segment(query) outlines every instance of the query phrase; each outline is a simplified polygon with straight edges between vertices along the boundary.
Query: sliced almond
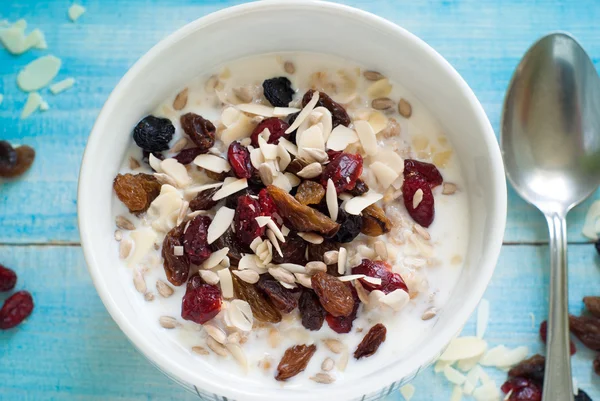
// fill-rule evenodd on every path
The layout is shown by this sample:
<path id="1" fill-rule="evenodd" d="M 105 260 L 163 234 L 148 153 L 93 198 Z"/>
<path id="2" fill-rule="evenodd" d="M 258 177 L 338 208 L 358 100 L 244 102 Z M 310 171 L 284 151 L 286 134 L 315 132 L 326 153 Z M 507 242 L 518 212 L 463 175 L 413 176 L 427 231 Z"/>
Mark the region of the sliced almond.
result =
<path id="1" fill-rule="evenodd" d="M 180 187 L 174 179 L 170 176 L 164 173 L 153 173 L 153 175 L 161 185 L 169 185 L 176 188 L 180 188 Z"/>
<path id="2" fill-rule="evenodd" d="M 328 160 L 328 155 L 323 149 L 313 148 L 302 148 L 302 154 L 301 156 L 306 158 L 310 160 L 313 160 L 322 164 L 326 163 Z"/>
<path id="3" fill-rule="evenodd" d="M 302 110 L 297 108 L 291 107 L 275 107 L 273 110 L 273 116 L 278 117 L 285 117 L 291 114 L 297 113 L 298 112 Z"/>
<path id="4" fill-rule="evenodd" d="M 243 178 L 241 179 L 236 179 L 222 186 L 213 196 L 212 200 L 219 200 L 224 198 L 232 194 L 242 190 L 248 187 L 247 178 Z"/>
<path id="5" fill-rule="evenodd" d="M 214 285 L 218 284 L 220 280 L 218 275 L 214 272 L 211 270 L 201 270 L 198 272 L 200 276 L 207 284 Z"/>
<path id="6" fill-rule="evenodd" d="M 298 236 L 299 236 L 307 242 L 314 244 L 319 244 L 323 243 L 324 239 L 323 237 L 317 234 L 310 232 L 298 232 Z"/>
<path id="7" fill-rule="evenodd" d="M 235 107 L 246 113 L 266 117 L 273 117 L 273 107 L 266 106 L 255 103 L 247 103 L 243 104 L 239 104 Z"/>
<path id="8" fill-rule="evenodd" d="M 399 177 L 399 174 L 392 169 L 392 168 L 385 164 L 378 161 L 371 164 L 370 167 L 376 177 L 378 181 L 384 189 L 384 190 L 390 187 L 395 180 Z"/>
<path id="9" fill-rule="evenodd" d="M 295 187 L 299 185 L 300 185 L 301 181 L 297 176 L 291 173 L 285 172 L 287 173 L 284 173 L 285 176 L 288 180 L 291 187 Z"/>
<path id="10" fill-rule="evenodd" d="M 265 185 L 269 185 L 273 184 L 274 179 L 277 174 L 277 173 L 273 168 L 270 163 L 261 163 L 258 169 L 259 175 L 263 184 Z"/>
<path id="11" fill-rule="evenodd" d="M 264 227 L 271 218 L 270 216 L 259 216 L 255 218 L 255 219 L 259 225 L 259 227 Z M 260 238 L 258 237 L 254 239 L 257 240 L 257 239 L 260 240 Z"/>
<path id="12" fill-rule="evenodd" d="M 201 154 L 194 159 L 194 164 L 200 167 L 213 172 L 217 173 L 228 172 L 231 170 L 231 166 L 229 165 L 228 161 L 220 157 L 210 154 Z"/>
<path id="13" fill-rule="evenodd" d="M 397 152 L 392 149 L 380 149 L 377 154 L 377 155 L 372 157 L 372 160 L 383 163 L 399 174 L 402 174 L 404 170 L 404 160 Z"/>
<path id="14" fill-rule="evenodd" d="M 388 127 L 389 120 L 382 112 L 378 111 L 373 111 L 369 116 L 368 121 L 372 128 L 376 135 L 381 132 Z"/>
<path id="15" fill-rule="evenodd" d="M 363 274 L 354 274 L 350 275 L 342 276 L 338 277 L 338 279 L 343 282 L 347 282 L 365 278 L 366 276 Z"/>
<path id="16" fill-rule="evenodd" d="M 319 99 L 320 95 L 318 91 L 315 91 L 312 96 L 311 100 L 307 104 L 300 112 L 297 117 L 293 124 L 285 131 L 286 135 L 290 133 L 297 129 L 300 125 L 310 114 L 315 107 Z"/>
<path id="17" fill-rule="evenodd" d="M 367 121 L 360 120 L 353 122 L 359 139 L 364 150 L 367 155 L 371 156 L 377 154 L 378 149 L 377 140 L 374 130 L 371 126 Z"/>
<path id="18" fill-rule="evenodd" d="M 223 182 L 217 182 L 217 183 L 201 185 L 199 186 L 189 187 L 184 190 L 184 196 L 188 199 L 192 199 L 199 193 L 209 189 L 216 188 L 217 188 L 223 185 Z"/>
<path id="19" fill-rule="evenodd" d="M 280 143 L 277 146 L 277 157 L 279 161 L 278 162 L 280 171 L 285 171 L 285 170 L 290 163 L 291 161 L 291 157 L 289 153 L 284 146 Z"/>
<path id="20" fill-rule="evenodd" d="M 275 234 L 271 229 L 267 229 L 266 233 L 269 240 L 280 256 L 283 257 L 283 254 L 276 235 Z"/>
<path id="21" fill-rule="evenodd" d="M 163 173 L 162 169 L 160 166 L 162 160 L 161 160 L 156 157 L 155 157 L 153 153 L 150 153 L 148 160 L 151 167 L 156 173 Z"/>
<path id="22" fill-rule="evenodd" d="M 332 132 L 333 125 L 331 112 L 325 107 L 316 107 L 313 111 L 314 114 L 316 112 L 321 114 L 319 121 L 322 125 L 322 137 L 324 142 L 328 142 L 327 141 L 329 137 Z"/>
<path id="23" fill-rule="evenodd" d="M 265 160 L 274 160 L 276 159 L 278 154 L 277 149 L 277 145 L 272 144 L 268 144 L 266 140 L 261 136 L 259 136 L 258 139 L 259 146 Z"/>
<path id="24" fill-rule="evenodd" d="M 259 279 L 259 275 L 256 271 L 248 269 L 246 270 L 236 270 L 232 271 L 233 274 L 237 276 L 243 281 L 252 284 L 256 283 Z"/>
<path id="25" fill-rule="evenodd" d="M 285 174 L 278 174 L 274 179 L 272 185 L 274 185 L 286 191 L 286 192 L 290 192 L 291 191 L 293 187 L 288 176 L 289 172 Z"/>
<path id="26" fill-rule="evenodd" d="M 361 281 L 357 281 L 353 284 L 357 292 L 357 294 L 362 303 L 366 305 L 370 304 L 369 303 L 369 292 L 364 288 L 360 282 Z"/>
<path id="27" fill-rule="evenodd" d="M 207 231 L 207 240 L 208 244 L 212 244 L 212 243 L 223 235 L 231 225 L 233 221 L 235 213 L 235 210 L 234 210 L 224 206 L 218 209 Z"/>
<path id="28" fill-rule="evenodd" d="M 303 156 L 301 151 L 305 148 L 311 148 L 324 150 L 325 146 L 325 143 L 323 135 L 323 127 L 320 123 L 312 126 L 300 134 L 297 138 L 297 142 L 301 157 Z"/>
<path id="29" fill-rule="evenodd" d="M 299 155 L 298 154 L 298 149 L 296 145 L 285 138 L 280 138 L 279 143 L 280 144 L 291 154 L 295 156 Z"/>
<path id="30" fill-rule="evenodd" d="M 391 93 L 392 87 L 387 78 L 383 78 L 375 82 L 368 87 L 367 90 L 369 97 L 373 98 L 386 97 Z"/>
<path id="31" fill-rule="evenodd" d="M 227 310 L 227 316 L 230 323 L 235 327 L 242 331 L 247 332 L 251 331 L 254 319 L 252 311 L 247 301 L 236 299 L 231 301 Z"/>
<path id="32" fill-rule="evenodd" d="M 352 129 L 340 124 L 333 129 L 327 140 L 327 148 L 338 151 L 343 151 L 349 145 L 358 141 L 359 139 L 357 133 Z"/>
<path id="33" fill-rule="evenodd" d="M 403 309 L 407 305 L 410 300 L 409 294 L 405 291 L 401 289 L 397 289 L 385 295 L 379 299 L 380 303 L 390 306 L 394 311 L 399 311 Z"/>
<path id="34" fill-rule="evenodd" d="M 327 266 L 324 262 L 316 261 L 312 261 L 307 263 L 305 267 L 306 269 L 306 273 L 310 275 L 314 274 L 318 272 L 326 272 L 327 270 Z"/>
<path id="35" fill-rule="evenodd" d="M 218 266 L 221 261 L 226 257 L 229 251 L 229 247 L 225 247 L 214 252 L 202 263 L 201 268 L 205 270 L 213 269 L 214 267 Z"/>
<path id="36" fill-rule="evenodd" d="M 245 138 L 250 136 L 255 127 L 257 123 L 254 120 L 243 113 L 240 113 L 238 120 L 236 122 L 220 133 L 220 138 L 225 146 L 229 146 L 231 142 Z"/>
<path id="37" fill-rule="evenodd" d="M 280 230 L 276 223 L 271 219 L 272 220 L 267 221 L 267 226 L 273 231 L 277 238 L 280 242 L 285 243 L 285 238 L 283 234 Z"/>
<path id="38" fill-rule="evenodd" d="M 328 210 L 330 217 L 333 221 L 337 221 L 339 209 L 337 198 L 337 192 L 333 182 L 330 177 L 327 182 L 326 195 L 326 202 Z"/>
<path id="39" fill-rule="evenodd" d="M 347 213 L 354 215 L 358 215 L 367 207 L 377 202 L 383 198 L 383 195 L 372 191 L 369 192 L 361 196 L 354 197 L 346 202 L 344 208 Z"/>
<path id="40" fill-rule="evenodd" d="M 222 294 L 224 298 L 233 298 L 234 294 L 233 288 L 233 284 L 230 270 L 227 268 L 218 271 L 217 274 L 219 278 L 221 289 Z"/>
<path id="41" fill-rule="evenodd" d="M 441 361 L 455 361 L 472 358 L 483 354 L 487 348 L 487 343 L 483 340 L 476 337 L 459 337 L 452 340 L 444 352 L 439 358 Z"/>
<path id="42" fill-rule="evenodd" d="M 342 247 L 341 246 L 338 252 L 338 274 L 345 274 L 347 257 L 347 252 L 346 248 Z"/>
<path id="43" fill-rule="evenodd" d="M 388 256 L 387 246 L 386 245 L 384 241 L 379 240 L 374 243 L 374 249 L 377 255 L 383 260 L 387 260 Z"/>
<path id="44" fill-rule="evenodd" d="M 265 159 L 262 152 L 260 148 L 250 149 L 250 159 L 252 164 L 254 168 L 259 169 L 261 164 L 265 163 Z"/>
<path id="45" fill-rule="evenodd" d="M 314 178 L 320 176 L 323 170 L 322 167 L 321 163 L 315 162 L 311 163 L 298 172 L 297 175 L 303 178 L 308 179 Z"/>
<path id="46" fill-rule="evenodd" d="M 236 123 L 239 119 L 242 114 L 239 110 L 234 107 L 226 107 L 221 114 L 221 122 L 226 128 L 230 127 Z"/>

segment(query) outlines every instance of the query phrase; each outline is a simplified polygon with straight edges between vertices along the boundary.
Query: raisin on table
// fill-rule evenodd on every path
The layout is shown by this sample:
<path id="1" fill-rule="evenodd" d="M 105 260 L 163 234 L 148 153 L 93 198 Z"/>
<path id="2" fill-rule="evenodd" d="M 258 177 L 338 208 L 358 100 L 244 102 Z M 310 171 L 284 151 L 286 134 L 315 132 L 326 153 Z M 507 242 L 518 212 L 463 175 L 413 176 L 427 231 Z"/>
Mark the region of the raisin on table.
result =
<path id="1" fill-rule="evenodd" d="M 166 276 L 170 283 L 176 286 L 180 286 L 186 282 L 188 278 L 190 267 L 190 263 L 188 255 L 184 252 L 184 254 L 180 256 L 175 256 L 175 247 L 183 247 L 184 230 L 186 222 L 180 225 L 175 227 L 168 232 L 164 239 L 161 253 L 164 260 L 163 264 Z"/>
<path id="2" fill-rule="evenodd" d="M 282 317 L 278 309 L 259 291 L 255 285 L 247 283 L 241 280 L 237 276 L 232 275 L 233 284 L 236 297 L 245 301 L 249 304 L 254 316 L 259 321 L 267 323 L 277 323 L 281 321 Z"/>
<path id="3" fill-rule="evenodd" d="M 291 81 L 285 77 L 275 77 L 264 81 L 262 85 L 265 98 L 275 107 L 287 107 L 292 100 L 295 92 L 291 85 Z"/>
<path id="4" fill-rule="evenodd" d="M 31 166 L 35 158 L 35 150 L 27 145 L 22 145 L 15 149 L 6 141 L 0 141 L 0 177 L 9 178 L 15 178 L 25 173 Z"/>
<path id="5" fill-rule="evenodd" d="M 521 377 L 530 379 L 538 383 L 543 383 L 545 370 L 545 357 L 537 354 L 527 359 L 522 361 L 508 371 L 508 378 Z"/>
<path id="6" fill-rule="evenodd" d="M 201 151 L 205 153 L 213 146 L 214 146 L 216 129 L 214 125 L 209 120 L 205 119 L 201 116 L 194 113 L 186 113 L 180 117 L 180 121 L 182 128 L 186 134 L 197 146 Z"/>
<path id="7" fill-rule="evenodd" d="M 16 273 L 12 270 L 0 264 L 0 291 L 3 292 L 12 290 L 15 286 L 17 281 L 17 277 Z"/>
<path id="8" fill-rule="evenodd" d="M 0 330 L 6 330 L 15 327 L 25 320 L 31 313 L 34 307 L 33 299 L 30 293 L 26 291 L 19 291 L 10 296 L 4 303 L 0 311 Z"/>
<path id="9" fill-rule="evenodd" d="M 139 214 L 145 212 L 149 207 L 152 202 L 160 193 L 161 185 L 154 176 L 147 174 L 141 173 L 134 175 L 128 173 L 123 175 L 119 174 L 114 178 L 113 187 L 119 200 L 125 204 L 131 213 Z"/>
<path id="10" fill-rule="evenodd" d="M 583 298 L 583 301 L 589 313 L 598 318 L 600 318 L 600 297 L 598 296 L 588 296 Z"/>
<path id="11" fill-rule="evenodd" d="M 386 339 L 386 335 L 387 329 L 383 324 L 379 323 L 372 327 L 369 331 L 365 336 L 359 345 L 354 353 L 354 357 L 358 359 L 371 356 L 377 351 L 380 346 Z"/>
<path id="12" fill-rule="evenodd" d="M 600 319 L 592 316 L 577 316 L 569 315 L 569 324 L 570 330 L 585 346 L 594 351 L 600 351 Z"/>
<path id="13" fill-rule="evenodd" d="M 312 288 L 319 298 L 320 302 L 326 311 L 335 317 L 342 316 L 348 316 L 353 312 L 354 306 L 354 300 L 351 290 L 341 281 L 335 277 L 323 272 L 318 272 L 311 277 Z"/>
<path id="14" fill-rule="evenodd" d="M 332 123 L 333 129 L 339 125 L 349 126 L 351 122 L 350 118 L 343 106 L 336 102 L 330 97 L 325 93 L 319 91 L 319 99 L 315 107 L 324 107 L 330 111 L 332 115 Z M 302 101 L 302 107 L 306 106 L 313 96 L 314 90 L 310 89 L 304 94 Z"/>
<path id="15" fill-rule="evenodd" d="M 221 291 L 217 286 L 208 284 L 203 281 L 199 275 L 193 275 L 189 281 L 186 288 L 186 292 L 182 300 L 182 312 L 181 314 L 183 319 L 192 321 L 199 324 L 204 324 L 216 316 L 221 311 L 222 298 Z"/>
<path id="16" fill-rule="evenodd" d="M 165 118 L 160 118 L 150 115 L 139 122 L 134 129 L 133 138 L 137 146 L 148 152 L 160 152 L 169 149 L 169 144 L 175 132 L 175 128 L 169 119 Z"/>
<path id="17" fill-rule="evenodd" d="M 386 217 L 384 210 L 377 205 L 373 204 L 363 210 L 361 214 L 362 224 L 361 233 L 366 235 L 375 237 L 390 232 L 392 228 L 392 224 L 389 218 Z"/>
<path id="18" fill-rule="evenodd" d="M 283 381 L 295 376 L 301 372 L 304 371 L 309 362 L 316 351 L 316 345 L 312 344 L 313 345 L 298 345 L 288 348 L 285 352 L 277 368 L 276 380 Z"/>
<path id="19" fill-rule="evenodd" d="M 277 309 L 283 313 L 291 313 L 298 305 L 298 299 L 292 292 L 292 291 L 285 288 L 277 281 L 273 278 L 266 274 L 261 274 L 259 280 L 256 285 L 270 300 Z"/>
<path id="20" fill-rule="evenodd" d="M 320 302 L 318 297 L 314 291 L 308 289 L 304 289 L 300 297 L 299 304 L 299 308 L 302 324 L 306 329 L 314 331 L 320 330 L 323 324 L 325 318 L 326 312 Z"/>

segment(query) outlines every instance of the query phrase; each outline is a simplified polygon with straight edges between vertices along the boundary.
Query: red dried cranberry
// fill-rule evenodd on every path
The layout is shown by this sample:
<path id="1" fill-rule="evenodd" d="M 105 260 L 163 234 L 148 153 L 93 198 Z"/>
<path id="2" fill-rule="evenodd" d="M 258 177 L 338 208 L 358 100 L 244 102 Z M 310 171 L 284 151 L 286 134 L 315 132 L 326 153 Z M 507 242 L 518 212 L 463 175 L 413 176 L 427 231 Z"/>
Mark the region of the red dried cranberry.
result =
<path id="1" fill-rule="evenodd" d="M 258 199 L 260 207 L 261 215 L 264 216 L 272 216 L 277 214 L 277 207 L 268 192 L 266 188 L 260 190 L 258 195 L 259 199 Z"/>
<path id="2" fill-rule="evenodd" d="M 330 149 L 328 149 L 326 153 L 327 153 L 329 161 L 334 159 L 339 155 L 343 152 L 342 151 L 338 151 Z"/>
<path id="3" fill-rule="evenodd" d="M 348 282 L 347 285 L 351 291 L 354 301 L 354 306 L 353 310 L 351 314 L 347 316 L 343 316 L 335 317 L 327 312 L 326 319 L 329 327 L 337 333 L 341 334 L 348 333 L 352 330 L 353 322 L 356 318 L 358 309 L 360 305 L 360 300 L 356 291 L 354 287 Z"/>
<path id="4" fill-rule="evenodd" d="M 237 178 L 251 178 L 254 172 L 254 168 L 251 162 L 249 150 L 245 147 L 238 141 L 233 141 L 230 145 L 227 152 L 228 160 L 232 168 L 234 173 Z"/>
<path id="5" fill-rule="evenodd" d="M 544 344 L 548 343 L 547 342 L 547 321 L 543 321 L 540 325 L 540 329 L 539 330 L 541 339 Z M 572 340 L 571 342 L 570 340 L 570 355 L 574 355 L 576 352 L 576 347 Z"/>
<path id="6" fill-rule="evenodd" d="M 435 213 L 434 202 L 434 198 L 429 184 L 424 177 L 419 174 L 411 173 L 413 174 L 406 175 L 404 181 L 402 188 L 404 203 L 409 215 L 419 224 L 424 227 L 429 227 L 433 221 Z M 422 192 L 422 199 L 415 209 L 413 202 L 414 194 L 420 189 Z"/>
<path id="7" fill-rule="evenodd" d="M 289 127 L 288 123 L 275 117 L 271 117 L 264 120 L 256 126 L 254 130 L 251 135 L 251 144 L 256 147 L 260 146 L 259 145 L 258 140 L 259 135 L 266 129 L 268 129 L 270 133 L 267 143 L 272 144 L 277 144 L 282 136 L 287 139 L 289 135 L 284 133 Z"/>
<path id="8" fill-rule="evenodd" d="M 0 329 L 4 330 L 12 328 L 18 325 L 31 314 L 34 307 L 33 299 L 30 293 L 26 291 L 20 291 L 15 293 L 6 300 L 0 310 Z"/>
<path id="9" fill-rule="evenodd" d="M 188 282 L 185 294 L 182 301 L 182 318 L 199 324 L 203 324 L 215 317 L 220 312 L 222 300 L 221 292 L 217 286 L 207 284 L 203 282 L 199 275 L 194 275 Z"/>
<path id="10" fill-rule="evenodd" d="M 0 264 L 0 291 L 9 291 L 13 289 L 16 285 L 17 277 L 16 273 L 12 270 L 7 268 Z"/>
<path id="11" fill-rule="evenodd" d="M 356 182 L 362 173 L 363 167 L 363 157 L 359 154 L 351 154 L 342 152 L 333 159 L 325 168 L 321 176 L 321 183 L 325 188 L 327 187 L 328 179 L 332 179 L 334 185 L 338 194 L 345 191 L 350 190 L 356 185 Z"/>
<path id="12" fill-rule="evenodd" d="M 400 275 L 391 271 L 391 267 L 388 263 L 381 261 L 374 261 L 367 259 L 363 259 L 361 264 L 352 269 L 352 274 L 363 274 L 370 277 L 381 278 L 381 285 L 375 285 L 362 279 L 360 281 L 364 288 L 369 291 L 376 290 L 380 290 L 387 294 L 394 291 L 394 290 L 401 289 L 408 292 L 408 288 Z"/>
<path id="13" fill-rule="evenodd" d="M 265 231 L 265 227 L 260 227 L 255 218 L 262 215 L 259 202 L 248 195 L 243 195 L 238 198 L 234 221 L 235 234 L 240 242 L 245 245 L 250 245 L 254 239 L 263 235 Z"/>
<path id="14" fill-rule="evenodd" d="M 506 394 L 512 391 L 511 396 L 507 399 L 510 401 L 541 401 L 542 394 L 542 390 L 537 384 L 530 380 L 522 377 L 516 377 L 510 379 L 502 385 L 501 389 Z"/>
<path id="15" fill-rule="evenodd" d="M 281 257 L 277 251 L 273 252 L 273 263 L 277 264 L 286 263 L 292 263 L 304 266 L 307 262 L 305 255 L 306 254 L 307 242 L 305 241 L 294 232 L 290 232 L 286 237 L 286 241 L 279 244 L 283 255 Z"/>
<path id="16" fill-rule="evenodd" d="M 185 233 L 183 243 L 185 253 L 188 255 L 191 263 L 198 265 L 205 261 L 212 253 L 207 241 L 207 232 L 211 222 L 210 217 L 198 215 L 189 224 Z"/>
<path id="17" fill-rule="evenodd" d="M 427 182 L 429 183 L 431 188 L 433 188 L 443 183 L 443 178 L 441 174 L 435 165 L 430 163 L 423 162 L 411 159 L 405 159 L 404 164 L 404 175 L 406 176 L 413 173 L 417 173 L 424 177 Z"/>
<path id="18" fill-rule="evenodd" d="M 185 165 L 188 164 L 192 163 L 195 158 L 199 155 L 205 153 L 206 153 L 206 151 L 198 147 L 194 147 L 194 148 L 185 149 L 173 157 L 178 161 L 178 162 Z"/>

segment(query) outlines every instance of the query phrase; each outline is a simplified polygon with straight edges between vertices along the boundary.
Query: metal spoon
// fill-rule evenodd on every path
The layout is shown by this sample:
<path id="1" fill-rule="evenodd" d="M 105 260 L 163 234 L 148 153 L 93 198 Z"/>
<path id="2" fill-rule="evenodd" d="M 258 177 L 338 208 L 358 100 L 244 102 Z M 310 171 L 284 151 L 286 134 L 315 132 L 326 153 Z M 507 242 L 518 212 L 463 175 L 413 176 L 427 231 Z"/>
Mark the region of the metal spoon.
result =
<path id="1" fill-rule="evenodd" d="M 593 193 L 600 183 L 600 79 L 589 57 L 576 40 L 567 34 L 555 33 L 542 38 L 529 49 L 514 74 L 505 99 L 502 120 L 501 146 L 508 178 L 521 197 L 538 208 L 546 217 L 549 228 L 551 260 L 550 297 L 545 378 L 543 390 L 543 401 L 570 401 L 574 400 L 572 384 L 569 345 L 566 216 L 569 210 Z"/>

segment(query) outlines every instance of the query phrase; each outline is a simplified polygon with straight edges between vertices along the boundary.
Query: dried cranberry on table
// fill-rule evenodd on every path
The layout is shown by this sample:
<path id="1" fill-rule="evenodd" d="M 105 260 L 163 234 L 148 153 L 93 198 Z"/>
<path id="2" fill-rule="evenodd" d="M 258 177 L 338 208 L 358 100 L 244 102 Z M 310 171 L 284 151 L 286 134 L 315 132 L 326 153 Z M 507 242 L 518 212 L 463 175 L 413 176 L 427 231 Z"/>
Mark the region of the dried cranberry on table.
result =
<path id="1" fill-rule="evenodd" d="M 314 291 L 308 289 L 304 289 L 300 297 L 298 306 L 301 317 L 302 326 L 309 330 L 314 331 L 320 330 L 325 319 L 326 312 L 320 302 L 318 297 Z"/>
<path id="2" fill-rule="evenodd" d="M 540 325 L 540 329 L 539 329 L 541 341 L 545 344 L 547 343 L 547 321 L 543 321 Z M 576 347 L 572 340 L 571 342 L 570 340 L 570 355 L 574 355 L 576 352 Z"/>
<path id="3" fill-rule="evenodd" d="M 149 115 L 139 122 L 134 129 L 133 138 L 138 147 L 149 152 L 161 152 L 169 149 L 169 144 L 175 132 L 175 128 L 169 119 L 165 118 L 161 118 Z"/>
<path id="4" fill-rule="evenodd" d="M 197 156 L 201 154 L 206 153 L 206 151 L 203 151 L 201 148 L 197 147 L 193 147 L 195 148 L 191 148 L 185 149 L 181 151 L 176 155 L 174 157 L 178 162 L 185 165 L 188 164 L 192 163 Z"/>
<path id="5" fill-rule="evenodd" d="M 325 93 L 319 91 L 319 99 L 315 107 L 324 107 L 330 111 L 332 115 L 332 123 L 333 129 L 339 125 L 349 126 L 351 122 L 350 118 L 343 106 L 336 102 L 330 97 Z M 304 94 L 302 101 L 302 107 L 306 106 L 313 96 L 314 90 L 310 89 Z"/>
<path id="6" fill-rule="evenodd" d="M 419 224 L 424 227 L 429 227 L 433 221 L 435 216 L 434 199 L 430 185 L 426 179 L 419 174 L 412 173 L 405 176 L 402 188 L 404 204 L 410 216 Z M 415 206 L 414 198 L 418 191 L 421 191 L 422 198 Z"/>
<path id="7" fill-rule="evenodd" d="M 285 134 L 285 132 L 289 127 L 288 123 L 276 117 L 272 117 L 264 120 L 256 126 L 251 135 L 251 144 L 255 147 L 259 146 L 258 138 L 261 133 L 266 129 L 268 129 L 270 134 L 267 143 L 271 144 L 275 144 L 279 143 L 279 138 L 289 138 L 289 134 Z"/>
<path id="8" fill-rule="evenodd" d="M 348 213 L 343 209 L 339 207 L 338 213 L 338 217 L 336 221 L 340 225 L 340 229 L 338 231 L 331 239 L 333 241 L 343 243 L 348 243 L 354 240 L 361 232 L 363 225 L 363 220 L 361 216 L 357 215 L 352 215 Z"/>
<path id="9" fill-rule="evenodd" d="M 295 92 L 291 85 L 291 81 L 285 77 L 275 77 L 264 81 L 262 85 L 265 98 L 275 107 L 287 107 L 292 100 Z"/>
<path id="10" fill-rule="evenodd" d="M 338 194 L 351 190 L 355 187 L 357 181 L 361 175 L 363 170 L 363 157 L 359 154 L 351 154 L 342 152 L 327 164 L 321 176 L 320 181 L 324 188 L 327 188 L 328 179 L 331 179 L 335 187 Z"/>
<path id="11" fill-rule="evenodd" d="M 435 165 L 430 163 L 423 162 L 411 159 L 404 159 L 404 175 L 406 176 L 415 173 L 419 174 L 429 183 L 431 188 L 433 188 L 443 183 L 443 178 L 441 174 Z"/>
<path id="12" fill-rule="evenodd" d="M 229 146 L 227 154 L 228 160 L 236 177 L 239 178 L 251 178 L 255 170 L 251 162 L 250 155 L 250 151 L 238 141 L 233 141 Z"/>
<path id="13" fill-rule="evenodd" d="M 248 195 L 243 195 L 238 198 L 234 219 L 234 229 L 237 239 L 243 244 L 249 246 L 255 238 L 262 236 L 265 232 L 265 226 L 260 227 L 255 218 L 261 216 L 261 211 L 259 202 Z"/>
<path id="14" fill-rule="evenodd" d="M 185 223 L 175 227 L 168 232 L 163 241 L 161 254 L 164 260 L 163 264 L 166 276 L 169 282 L 175 286 L 179 286 L 183 284 L 187 281 L 189 275 L 190 265 L 189 257 L 185 252 L 180 256 L 175 256 L 175 247 L 183 247 Z"/>
<path id="15" fill-rule="evenodd" d="M 368 282 L 363 279 L 360 279 L 362 286 L 369 291 L 376 290 L 380 290 L 386 294 L 390 293 L 398 289 L 400 289 L 408 292 L 408 288 L 401 276 L 397 273 L 393 273 L 391 266 L 387 263 L 383 261 L 375 261 L 367 259 L 363 259 L 361 264 L 352 269 L 352 274 L 363 274 L 367 276 L 381 279 L 381 284 L 377 285 Z"/>
<path id="16" fill-rule="evenodd" d="M 183 239 L 184 253 L 188 255 L 189 259 L 192 264 L 198 265 L 205 261 L 212 253 L 207 241 L 208 228 L 212 221 L 210 217 L 206 216 L 198 215 L 191 220 L 184 234 Z"/>
<path id="17" fill-rule="evenodd" d="M 28 146 L 24 145 L 14 148 L 6 141 L 0 141 L 0 177 L 7 178 L 15 178 L 25 173 L 31 166 L 35 158 L 35 150 Z"/>
<path id="18" fill-rule="evenodd" d="M 157 179 L 152 175 L 141 173 L 135 175 L 127 173 L 128 174 L 118 174 L 115 178 L 113 184 L 113 188 L 119 200 L 125 204 L 131 213 L 139 214 L 145 212 L 149 207 L 152 202 L 160 194 L 161 186 Z"/>
<path id="19" fill-rule="evenodd" d="M 356 290 L 350 283 L 346 283 L 347 286 L 351 291 L 354 302 L 354 306 L 351 314 L 347 316 L 340 316 L 336 317 L 328 313 L 326 316 L 327 323 L 330 328 L 337 333 L 342 334 L 348 333 L 352 330 L 353 322 L 356 318 L 360 304 L 360 298 L 359 298 Z"/>
<path id="20" fill-rule="evenodd" d="M 222 297 L 219 287 L 205 283 L 199 275 L 194 275 L 189 280 L 186 288 L 186 292 L 182 300 L 182 312 L 181 314 L 183 319 L 192 321 L 199 324 L 204 324 L 216 316 L 221 311 Z"/>
<path id="21" fill-rule="evenodd" d="M 0 311 L 0 330 L 6 330 L 15 327 L 25 320 L 31 313 L 34 307 L 33 299 L 30 293 L 26 291 L 19 291 L 10 296 L 4 303 Z"/>
<path id="22" fill-rule="evenodd" d="M 298 305 L 298 297 L 292 291 L 285 288 L 275 279 L 266 274 L 262 274 L 256 284 L 257 288 L 261 290 L 270 300 L 275 307 L 281 312 L 286 314 L 292 312 Z"/>
<path id="23" fill-rule="evenodd" d="M 12 270 L 0 264 L 0 291 L 4 292 L 12 290 L 15 286 L 17 281 L 17 277 L 16 273 Z"/>
<path id="24" fill-rule="evenodd" d="M 541 401 L 542 397 L 542 389 L 540 385 L 533 381 L 523 377 L 514 377 L 516 378 L 511 378 L 501 386 L 501 390 L 506 394 L 511 393 L 511 394 L 507 401 Z"/>
<path id="25" fill-rule="evenodd" d="M 213 146 L 214 146 L 216 129 L 214 125 L 209 120 L 205 119 L 201 116 L 194 113 L 186 113 L 180 117 L 180 121 L 182 128 L 186 134 L 197 146 L 204 153 Z"/>

